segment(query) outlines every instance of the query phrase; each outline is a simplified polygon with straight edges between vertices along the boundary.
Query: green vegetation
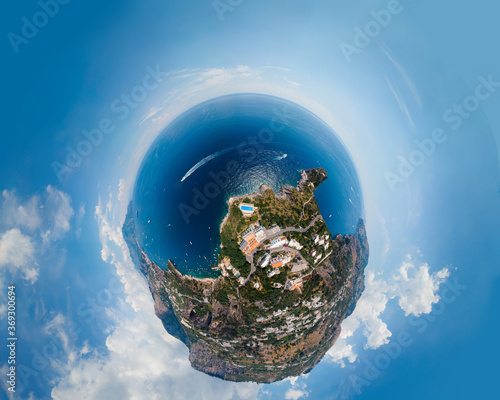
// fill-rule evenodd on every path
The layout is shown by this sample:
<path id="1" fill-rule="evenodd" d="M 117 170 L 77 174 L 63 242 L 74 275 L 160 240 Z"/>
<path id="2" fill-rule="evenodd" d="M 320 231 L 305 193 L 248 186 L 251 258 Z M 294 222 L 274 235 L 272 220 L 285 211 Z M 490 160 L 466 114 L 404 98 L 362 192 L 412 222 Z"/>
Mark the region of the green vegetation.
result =
<path id="1" fill-rule="evenodd" d="M 245 219 L 241 211 L 234 203 L 230 208 L 228 218 L 221 232 L 221 240 L 222 248 L 220 256 L 220 262 L 226 257 L 230 258 L 232 266 L 239 270 L 242 276 L 248 275 L 250 272 L 251 266 L 246 260 L 245 256 L 239 248 L 238 237 L 238 233 L 245 228 L 246 224 Z"/>
<path id="2" fill-rule="evenodd" d="M 355 237 L 338 237 L 331 241 L 328 251 L 313 242 L 312 237 L 317 233 L 322 235 L 326 232 L 331 237 L 324 221 L 320 218 L 306 233 L 286 232 L 288 239 L 294 238 L 304 246 L 301 252 L 311 264 L 309 253 L 314 247 L 325 256 L 331 250 L 331 256 L 320 265 L 292 274 L 293 261 L 279 269 L 281 273 L 270 278 L 266 275 L 273 267 L 260 268 L 257 263 L 267 252 L 262 244 L 254 256 L 256 271 L 243 287 L 229 269 L 229 276 L 214 279 L 195 279 L 180 275 L 172 265 L 162 274 L 148 273 L 150 287 L 166 306 L 174 310 L 169 317 L 176 320 L 179 332 L 186 334 L 189 340 L 183 340 L 191 349 L 190 360 L 194 368 L 227 380 L 269 382 L 301 374 L 315 366 L 334 342 L 342 319 L 349 313 L 363 289 L 363 269 L 367 261 L 367 243 L 364 229 Z M 281 227 L 306 227 L 320 213 L 313 192 L 326 176 L 325 171 L 308 170 L 309 180 L 300 184 L 301 191 L 288 187 L 278 196 L 268 190 L 261 196 L 236 200 L 230 207 L 226 221 L 221 231 L 221 261 L 228 257 L 244 279 L 250 275 L 250 266 L 240 248 L 241 235 L 254 221 L 267 228 L 277 223 Z M 237 205 L 242 201 L 255 204 L 256 210 L 252 217 L 246 219 Z M 285 284 L 298 276 L 303 279 L 303 287 L 292 291 L 284 289 Z M 174 324 L 161 319 L 169 332 Z M 273 257 L 287 254 L 289 250 L 272 253 Z M 262 286 L 258 290 L 253 286 L 257 282 Z"/>
<path id="3" fill-rule="evenodd" d="M 314 189 L 311 187 L 307 187 L 301 192 L 295 188 L 291 188 L 286 199 L 277 197 L 273 191 L 269 189 L 260 197 L 253 202 L 259 208 L 261 225 L 268 227 L 277 224 L 280 226 L 305 228 L 319 212 L 319 208 L 315 200 L 313 193 Z"/>

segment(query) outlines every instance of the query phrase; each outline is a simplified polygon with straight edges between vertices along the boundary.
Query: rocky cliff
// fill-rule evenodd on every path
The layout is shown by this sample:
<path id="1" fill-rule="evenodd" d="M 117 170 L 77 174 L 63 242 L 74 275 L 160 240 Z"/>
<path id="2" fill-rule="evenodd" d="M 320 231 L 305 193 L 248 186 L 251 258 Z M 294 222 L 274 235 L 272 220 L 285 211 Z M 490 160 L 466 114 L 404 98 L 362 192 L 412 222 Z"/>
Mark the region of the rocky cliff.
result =
<path id="1" fill-rule="evenodd" d="M 247 287 L 233 288 L 222 275 L 217 279 L 197 279 L 180 273 L 170 261 L 164 270 L 150 260 L 140 248 L 135 235 L 132 204 L 130 204 L 123 230 L 132 258 L 147 279 L 155 302 L 155 312 L 168 332 L 182 341 L 190 348 L 190 361 L 193 367 L 208 374 L 228 380 L 239 381 L 271 382 L 308 372 L 318 363 L 335 342 L 340 333 L 340 325 L 343 319 L 352 312 L 364 288 L 364 277 L 363 272 L 368 260 L 368 245 L 364 223 L 360 220 L 356 235 L 338 236 L 333 240 L 332 251 L 327 260 L 312 272 L 300 291 L 279 291 L 267 298 Z M 312 177 L 321 179 L 321 173 Z M 310 173 L 305 181 L 312 179 Z"/>

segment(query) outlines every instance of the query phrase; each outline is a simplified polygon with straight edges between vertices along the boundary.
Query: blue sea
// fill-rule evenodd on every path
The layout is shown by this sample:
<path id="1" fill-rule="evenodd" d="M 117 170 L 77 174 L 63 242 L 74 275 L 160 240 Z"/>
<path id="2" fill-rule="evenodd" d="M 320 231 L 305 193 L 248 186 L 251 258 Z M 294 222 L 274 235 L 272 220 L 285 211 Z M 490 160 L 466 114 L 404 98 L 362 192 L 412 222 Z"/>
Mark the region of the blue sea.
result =
<path id="1" fill-rule="evenodd" d="M 134 214 L 139 242 L 152 260 L 165 268 L 167 260 L 171 260 L 181 272 L 200 277 L 216 276 L 211 267 L 217 264 L 217 256 L 220 250 L 219 233 L 220 224 L 228 210 L 227 201 L 230 196 L 247 194 L 256 191 L 262 183 L 268 184 L 277 192 L 282 184 L 296 185 L 300 177 L 300 170 L 322 166 L 328 173 L 328 178 L 315 193 L 322 214 L 332 234 L 353 234 L 356 230 L 359 218 L 363 216 L 363 200 L 356 169 L 347 150 L 334 131 L 321 120 L 304 108 L 279 98 L 254 94 L 240 94 L 221 97 L 201 104 L 182 114 L 164 130 L 150 148 L 141 165 L 134 189 Z"/>

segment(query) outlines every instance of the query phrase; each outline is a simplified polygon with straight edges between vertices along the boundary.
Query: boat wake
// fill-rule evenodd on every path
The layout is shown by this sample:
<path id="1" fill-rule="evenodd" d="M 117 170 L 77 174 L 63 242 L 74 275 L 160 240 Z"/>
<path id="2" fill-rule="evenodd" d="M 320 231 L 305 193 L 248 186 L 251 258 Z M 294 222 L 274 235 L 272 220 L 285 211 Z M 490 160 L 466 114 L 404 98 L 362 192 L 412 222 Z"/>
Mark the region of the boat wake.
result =
<path id="1" fill-rule="evenodd" d="M 214 153 L 204 158 L 193 166 L 184 176 L 181 180 L 182 183 L 185 179 L 186 179 L 192 174 L 199 168 L 208 162 L 220 156 L 240 147 L 242 145 L 235 145 L 237 146 L 232 146 Z"/>
<path id="2" fill-rule="evenodd" d="M 275 158 L 276 161 L 281 160 L 287 157 L 287 154 L 285 153 L 283 154 L 282 155 Z"/>

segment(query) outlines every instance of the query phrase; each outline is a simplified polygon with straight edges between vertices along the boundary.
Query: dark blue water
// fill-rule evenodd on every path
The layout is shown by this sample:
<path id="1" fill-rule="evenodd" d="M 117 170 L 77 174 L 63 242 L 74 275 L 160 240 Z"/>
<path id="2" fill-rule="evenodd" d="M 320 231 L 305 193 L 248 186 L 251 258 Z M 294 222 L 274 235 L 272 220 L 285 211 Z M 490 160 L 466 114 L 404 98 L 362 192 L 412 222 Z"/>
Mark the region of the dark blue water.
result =
<path id="1" fill-rule="evenodd" d="M 211 266 L 216 265 L 219 248 L 219 226 L 228 209 L 226 201 L 229 197 L 254 192 L 264 182 L 277 191 L 282 184 L 296 185 L 300 177 L 300 170 L 322 166 L 328 173 L 328 178 L 316 192 L 316 198 L 331 233 L 354 234 L 363 211 L 361 190 L 355 167 L 345 147 L 332 129 L 310 112 L 295 104 L 270 96 L 245 94 L 221 97 L 201 104 L 183 114 L 170 124 L 150 148 L 139 171 L 134 192 L 134 209 L 138 211 L 136 225 L 139 241 L 152 260 L 165 267 L 167 259 L 172 260 L 181 272 L 199 276 L 212 276 Z"/>

